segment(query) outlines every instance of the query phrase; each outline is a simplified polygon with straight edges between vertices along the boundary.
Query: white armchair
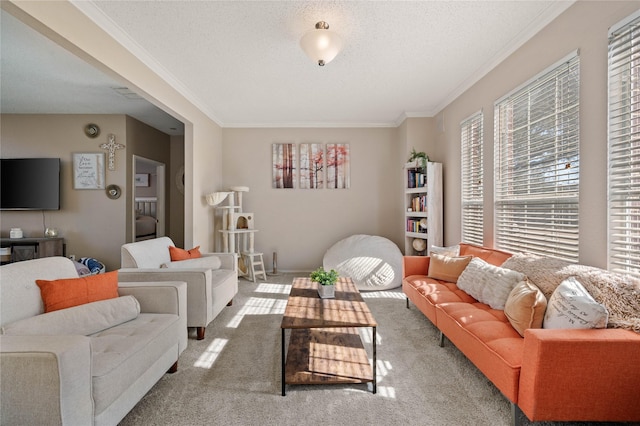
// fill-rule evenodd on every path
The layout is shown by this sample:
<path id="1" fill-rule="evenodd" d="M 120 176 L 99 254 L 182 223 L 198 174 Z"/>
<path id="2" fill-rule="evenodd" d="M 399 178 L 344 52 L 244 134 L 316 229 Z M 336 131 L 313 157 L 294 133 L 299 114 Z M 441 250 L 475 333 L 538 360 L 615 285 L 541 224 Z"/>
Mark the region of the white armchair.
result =
<path id="1" fill-rule="evenodd" d="M 44 304 L 36 279 L 51 280 L 79 278 L 73 262 L 65 257 L 46 257 L 0 266 L 0 425 L 85 425 L 104 426 L 117 425 L 166 372 L 176 372 L 179 357 L 187 345 L 186 312 L 186 284 L 182 282 L 162 282 L 118 283 L 118 297 L 44 313 Z"/>
<path id="2" fill-rule="evenodd" d="M 195 327 L 197 331 L 197 340 L 204 339 L 206 326 L 220 313 L 225 306 L 232 304 L 232 300 L 238 290 L 237 255 L 233 253 L 203 253 L 201 258 L 172 262 L 169 252 L 169 246 L 175 246 L 172 240 L 166 236 L 154 239 L 124 244 L 121 249 L 121 268 L 118 272 L 120 281 L 126 282 L 155 281 L 183 281 L 187 283 L 187 327 Z"/>

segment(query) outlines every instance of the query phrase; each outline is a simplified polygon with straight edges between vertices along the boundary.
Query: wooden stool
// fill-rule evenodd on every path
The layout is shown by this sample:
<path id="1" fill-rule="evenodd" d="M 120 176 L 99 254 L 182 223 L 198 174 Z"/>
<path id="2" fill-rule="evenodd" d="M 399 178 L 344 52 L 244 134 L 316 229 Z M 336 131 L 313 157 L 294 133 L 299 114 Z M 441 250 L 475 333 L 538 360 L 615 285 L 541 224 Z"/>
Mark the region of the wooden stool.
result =
<path id="1" fill-rule="evenodd" d="M 259 252 L 242 252 L 242 255 L 245 259 L 245 265 L 249 274 L 249 278 L 254 282 L 256 281 L 256 274 L 261 275 L 265 281 L 267 278 L 265 269 L 263 261 L 263 253 Z M 260 267 L 256 272 L 256 266 Z"/>

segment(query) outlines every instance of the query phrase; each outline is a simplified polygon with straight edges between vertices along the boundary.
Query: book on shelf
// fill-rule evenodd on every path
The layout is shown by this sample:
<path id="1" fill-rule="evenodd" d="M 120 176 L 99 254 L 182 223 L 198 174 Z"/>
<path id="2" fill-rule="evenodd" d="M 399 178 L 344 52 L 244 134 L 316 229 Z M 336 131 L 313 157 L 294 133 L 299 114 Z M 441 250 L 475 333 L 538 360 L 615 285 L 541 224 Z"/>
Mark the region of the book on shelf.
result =
<path id="1" fill-rule="evenodd" d="M 414 233 L 427 234 L 427 229 L 422 227 L 421 228 L 420 222 L 421 224 L 421 219 L 418 219 L 408 218 L 406 224 L 406 231 Z"/>
<path id="2" fill-rule="evenodd" d="M 422 195 L 418 196 L 412 197 L 411 202 L 411 211 L 416 212 L 426 212 L 427 210 L 427 196 L 425 195 Z"/>
<path id="3" fill-rule="evenodd" d="M 426 186 L 426 174 L 423 173 L 417 170 L 408 170 L 407 183 L 407 188 L 420 188 Z"/>

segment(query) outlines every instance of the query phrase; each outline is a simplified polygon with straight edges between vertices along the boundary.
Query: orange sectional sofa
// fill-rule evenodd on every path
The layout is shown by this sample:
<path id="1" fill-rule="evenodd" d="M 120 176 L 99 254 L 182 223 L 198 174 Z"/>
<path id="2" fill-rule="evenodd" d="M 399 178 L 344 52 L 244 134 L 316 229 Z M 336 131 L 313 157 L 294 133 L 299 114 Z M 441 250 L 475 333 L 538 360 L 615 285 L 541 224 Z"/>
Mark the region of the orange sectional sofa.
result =
<path id="1" fill-rule="evenodd" d="M 502 310 L 498 310 L 479 302 L 452 283 L 428 277 L 430 257 L 421 256 L 404 256 L 402 289 L 407 298 L 407 309 L 410 301 L 440 330 L 440 346 L 444 344 L 445 336 L 495 385 L 512 404 L 513 424 L 519 424 L 520 410 L 530 421 L 640 421 L 640 334 L 630 330 L 609 328 L 603 329 L 526 329 L 523 338 L 513 327 Z M 498 267 L 512 255 L 503 251 L 461 243 L 459 256 L 476 256 Z"/>

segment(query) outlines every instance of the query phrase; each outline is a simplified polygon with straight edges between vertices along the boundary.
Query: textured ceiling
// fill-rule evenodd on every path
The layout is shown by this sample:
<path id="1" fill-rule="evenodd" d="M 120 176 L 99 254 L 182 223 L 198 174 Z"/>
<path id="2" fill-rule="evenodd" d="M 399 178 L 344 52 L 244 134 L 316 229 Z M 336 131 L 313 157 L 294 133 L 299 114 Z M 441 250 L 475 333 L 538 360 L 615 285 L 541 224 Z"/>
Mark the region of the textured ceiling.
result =
<path id="1" fill-rule="evenodd" d="M 223 127 L 282 126 L 396 126 L 405 116 L 432 116 L 574 2 L 570 1 L 349 1 L 103 1 L 75 1 L 76 6 L 138 56 Z M 319 68 L 299 48 L 300 37 L 320 20 L 326 20 L 343 39 L 343 51 L 328 65 Z"/>

